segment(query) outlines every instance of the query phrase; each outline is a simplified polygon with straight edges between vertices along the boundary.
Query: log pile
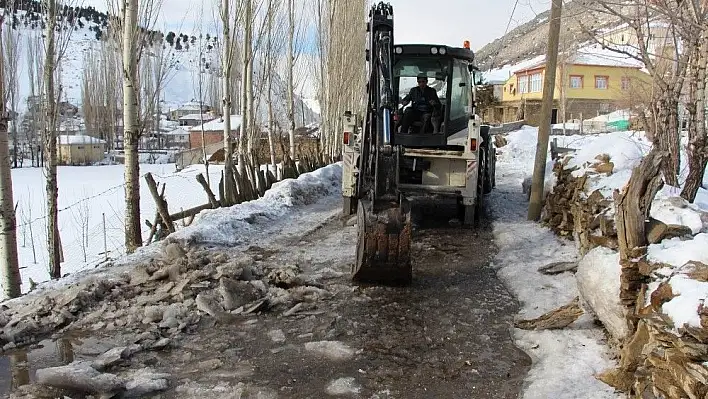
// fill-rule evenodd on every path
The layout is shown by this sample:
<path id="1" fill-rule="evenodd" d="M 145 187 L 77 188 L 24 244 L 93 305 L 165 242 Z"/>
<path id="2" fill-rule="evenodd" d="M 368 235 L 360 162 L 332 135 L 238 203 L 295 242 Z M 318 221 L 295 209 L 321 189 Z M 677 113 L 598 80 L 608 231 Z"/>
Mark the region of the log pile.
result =
<path id="1" fill-rule="evenodd" d="M 620 300 L 628 309 L 627 322 L 631 334 L 619 348 L 619 367 L 601 374 L 597 378 L 633 397 L 650 399 L 655 398 L 677 399 L 690 398 L 708 398 L 708 305 L 699 307 L 700 327 L 678 326 L 662 311 L 662 305 L 678 295 L 667 282 L 661 282 L 655 290 L 649 292 L 649 284 L 657 278 L 653 271 L 668 265 L 655 264 L 646 260 L 647 246 L 672 237 L 691 237 L 691 230 L 684 226 L 669 225 L 648 216 L 649 205 L 661 182 L 654 178 L 660 157 L 647 156 L 632 173 L 646 174 L 646 179 L 636 179 L 640 184 L 629 185 L 613 195 L 615 199 L 605 198 L 599 190 L 588 193 L 587 184 L 594 173 L 612 173 L 612 163 L 603 156 L 598 156 L 596 165 L 584 165 L 591 173 L 573 177 L 573 169 L 564 169 L 569 157 L 559 160 L 553 169 L 558 180 L 553 192 L 547 196 L 544 212 L 544 222 L 559 235 L 575 239 L 582 254 L 597 246 L 604 246 L 621 252 Z M 708 266 L 696 261 L 679 269 L 689 270 L 688 278 L 708 283 Z"/>
<path id="2" fill-rule="evenodd" d="M 571 238 L 576 240 L 581 256 L 596 246 L 604 246 L 611 249 L 617 249 L 617 235 L 614 223 L 612 200 L 604 196 L 599 190 L 595 190 L 588 194 L 586 190 L 587 182 L 590 176 L 602 173 L 611 175 L 613 166 L 603 153 L 597 157 L 597 162 L 581 176 L 574 176 L 573 172 L 578 168 L 565 168 L 570 157 L 565 157 L 555 163 L 554 170 L 557 180 L 553 190 L 546 198 L 543 215 L 543 222 L 560 236 Z"/>
<path id="3" fill-rule="evenodd" d="M 637 300 L 637 312 L 639 319 L 636 331 L 621 350 L 619 368 L 603 374 L 599 378 L 607 383 L 633 395 L 633 397 L 678 399 L 687 398 L 708 398 L 708 306 L 698 309 L 701 321 L 701 327 L 677 326 L 660 310 L 662 305 L 676 296 L 668 283 L 663 282 L 647 297 L 645 284 Z M 699 262 L 690 262 L 692 271 L 688 276 L 700 281 L 708 282 L 708 266 Z M 662 265 L 653 265 L 641 272 L 648 273 Z"/>

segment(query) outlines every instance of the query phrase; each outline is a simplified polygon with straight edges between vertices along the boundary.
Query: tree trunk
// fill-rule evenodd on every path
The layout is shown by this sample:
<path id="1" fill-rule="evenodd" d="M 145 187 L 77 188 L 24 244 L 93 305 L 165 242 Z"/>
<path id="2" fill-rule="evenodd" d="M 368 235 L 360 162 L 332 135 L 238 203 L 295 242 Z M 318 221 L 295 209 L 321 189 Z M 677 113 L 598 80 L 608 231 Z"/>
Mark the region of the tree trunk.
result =
<path id="1" fill-rule="evenodd" d="M 138 145 L 139 141 L 138 99 L 136 42 L 134 33 L 137 28 L 137 19 L 138 7 L 137 0 L 125 0 L 123 12 L 123 113 L 125 162 L 125 245 L 128 253 L 132 253 L 142 245 L 142 238 L 140 220 L 140 186 Z"/>
<path id="2" fill-rule="evenodd" d="M 293 162 L 295 159 L 295 127 L 294 104 L 294 79 L 293 75 L 294 65 L 294 52 L 295 30 L 295 19 L 294 0 L 287 0 L 288 8 L 287 7 L 288 19 L 288 38 L 287 61 L 287 112 L 289 143 L 289 157 Z"/>
<path id="3" fill-rule="evenodd" d="M 236 200 L 236 190 L 234 185 L 233 170 L 233 151 L 231 135 L 231 89 L 230 85 L 231 81 L 232 56 L 233 56 L 230 27 L 229 0 L 222 0 L 222 14 L 223 32 L 222 47 L 222 89 L 223 93 L 222 106 L 222 110 L 224 125 L 223 139 L 224 149 L 224 197 L 221 202 L 225 206 L 230 206 L 235 204 Z"/>
<path id="4" fill-rule="evenodd" d="M 0 279 L 5 299 L 18 297 L 21 293 L 21 279 L 20 275 L 17 248 L 16 225 L 16 217 L 14 205 L 12 186 L 12 178 L 10 164 L 11 160 L 9 150 L 7 122 L 7 112 L 4 101 L 0 101 L 0 219 L 0 261 L 2 266 L 0 270 Z M 1 31 L 3 21 L 0 17 L 0 98 L 4 98 L 4 85 L 5 65 L 2 59 L 3 52 Z"/>
<path id="5" fill-rule="evenodd" d="M 239 174 L 243 174 L 245 169 L 244 154 L 244 146 L 251 123 L 250 118 L 250 107 L 249 100 L 250 82 L 252 83 L 250 76 L 251 53 L 252 35 L 252 0 L 246 0 L 244 19 L 244 42 L 242 52 L 241 100 L 241 115 L 242 121 L 240 127 L 238 140 L 237 161 L 238 162 L 237 169 Z"/>
<path id="6" fill-rule="evenodd" d="M 645 224 L 649 216 L 651 203 L 662 185 L 660 169 L 664 163 L 664 154 L 654 146 L 649 153 L 633 171 L 629 181 L 623 190 L 615 198 L 615 206 L 617 210 L 615 217 L 620 255 L 621 274 L 620 299 L 628 310 L 628 323 L 632 332 L 636 324 L 635 307 L 638 294 L 643 280 L 636 260 L 646 253 L 647 240 L 645 230 Z"/>
<path id="7" fill-rule="evenodd" d="M 47 229 L 47 235 L 49 258 L 49 274 L 52 279 L 59 279 L 61 275 L 61 253 L 58 224 L 58 196 L 57 173 L 57 138 L 56 134 L 57 104 L 54 81 L 54 73 L 56 69 L 55 39 L 56 17 L 56 2 L 47 0 L 47 18 L 45 34 L 46 49 L 43 76 L 44 81 L 45 121 L 45 146 L 46 160 L 45 164 L 47 208 L 48 212 Z"/>
<path id="8" fill-rule="evenodd" d="M 708 141 L 706 127 L 706 87 L 708 56 L 708 42 L 704 39 L 699 51 L 695 52 L 695 59 L 690 68 L 689 83 L 689 100 L 687 106 L 689 113 L 689 141 L 687 154 L 689 171 L 681 196 L 689 202 L 693 202 L 702 183 L 708 159 Z"/>
<path id="9" fill-rule="evenodd" d="M 275 67 L 273 52 L 274 52 L 273 31 L 273 16 L 274 12 L 273 5 L 273 0 L 269 0 L 268 7 L 268 39 L 268 46 L 266 55 L 267 59 L 267 69 L 265 73 L 267 76 L 267 95 L 268 117 L 268 139 L 270 162 L 273 169 L 273 173 L 277 173 L 276 159 L 275 144 L 273 135 L 275 126 L 274 120 L 273 101 L 272 95 L 273 87 L 272 83 Z"/>

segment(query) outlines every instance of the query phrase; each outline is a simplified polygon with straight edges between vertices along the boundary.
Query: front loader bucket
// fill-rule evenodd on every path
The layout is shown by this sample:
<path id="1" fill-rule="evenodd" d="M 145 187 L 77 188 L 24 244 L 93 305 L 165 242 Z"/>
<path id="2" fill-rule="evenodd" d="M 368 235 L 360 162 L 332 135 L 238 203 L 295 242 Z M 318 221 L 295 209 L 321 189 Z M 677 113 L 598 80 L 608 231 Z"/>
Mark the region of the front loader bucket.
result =
<path id="1" fill-rule="evenodd" d="M 401 206 L 397 204 L 392 204 L 387 208 L 374 212 L 370 201 L 360 200 L 357 209 L 357 216 L 358 236 L 356 262 L 352 271 L 354 282 L 399 285 L 408 285 L 412 280 L 412 267 L 410 259 L 411 227 L 410 207 L 405 203 Z"/>

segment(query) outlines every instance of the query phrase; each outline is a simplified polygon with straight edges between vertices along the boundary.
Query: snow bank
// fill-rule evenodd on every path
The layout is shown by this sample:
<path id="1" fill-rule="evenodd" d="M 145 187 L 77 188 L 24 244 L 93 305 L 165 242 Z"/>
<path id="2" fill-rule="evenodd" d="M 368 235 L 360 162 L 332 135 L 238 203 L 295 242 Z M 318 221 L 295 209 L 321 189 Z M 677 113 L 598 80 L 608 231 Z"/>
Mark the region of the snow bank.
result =
<path id="1" fill-rule="evenodd" d="M 579 263 L 576 277 L 579 290 L 585 302 L 589 304 L 596 316 L 613 337 L 620 340 L 627 336 L 629 332 L 626 322 L 626 309 L 620 301 L 620 284 L 621 268 L 619 264 L 619 253 L 603 247 L 596 247 L 588 252 Z"/>
<path id="2" fill-rule="evenodd" d="M 294 207 L 309 205 L 324 197 L 341 195 L 341 180 L 342 166 L 340 162 L 300 176 L 296 179 L 287 179 L 274 184 L 271 189 L 267 191 L 264 197 L 231 207 L 204 211 L 200 219 L 200 223 L 184 228 L 169 236 L 168 239 L 200 244 L 231 246 L 242 243 L 247 236 L 262 228 L 263 224 L 275 222 L 281 218 Z"/>
<path id="3" fill-rule="evenodd" d="M 519 319 L 532 319 L 568 303 L 579 295 L 577 283 L 572 273 L 550 276 L 539 273 L 538 268 L 557 261 L 575 261 L 579 256 L 573 243 L 555 236 L 551 230 L 540 225 L 526 220 L 528 204 L 522 191 L 520 182 L 531 173 L 536 150 L 537 128 L 525 127 L 519 131 L 511 132 L 507 137 L 508 144 L 500 150 L 497 167 L 497 187 L 489 197 L 495 218 L 493 230 L 498 252 L 492 263 L 499 276 L 521 304 Z M 524 398 L 617 398 L 614 389 L 595 378 L 596 374 L 614 365 L 603 339 L 603 330 L 594 325 L 591 318 L 586 315 L 565 329 L 548 331 L 529 331 L 514 329 L 514 341 L 532 357 L 533 365 L 525 381 Z M 565 136 L 559 138 L 559 145 L 565 146 L 574 139 Z"/>
<path id="4" fill-rule="evenodd" d="M 663 263 L 674 267 L 678 267 L 682 266 L 690 261 L 697 261 L 708 264 L 708 233 L 700 233 L 691 240 L 684 241 L 679 238 L 668 239 L 656 244 L 652 244 L 648 248 L 647 258 L 649 262 Z"/>

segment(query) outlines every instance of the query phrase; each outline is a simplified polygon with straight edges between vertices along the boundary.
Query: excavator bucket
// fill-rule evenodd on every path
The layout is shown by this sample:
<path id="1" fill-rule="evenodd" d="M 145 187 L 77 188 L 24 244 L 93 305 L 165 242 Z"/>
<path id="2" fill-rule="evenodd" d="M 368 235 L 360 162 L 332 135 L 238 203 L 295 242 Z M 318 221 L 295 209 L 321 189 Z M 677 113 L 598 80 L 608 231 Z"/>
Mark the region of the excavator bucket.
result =
<path id="1" fill-rule="evenodd" d="M 357 216 L 358 236 L 356 262 L 352 269 L 353 280 L 362 283 L 386 284 L 391 285 L 408 285 L 412 280 L 412 267 L 410 259 L 411 223 L 410 206 L 405 201 L 401 204 L 391 204 L 382 209 L 373 212 L 371 201 L 365 200 L 360 200 L 357 209 Z"/>

